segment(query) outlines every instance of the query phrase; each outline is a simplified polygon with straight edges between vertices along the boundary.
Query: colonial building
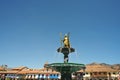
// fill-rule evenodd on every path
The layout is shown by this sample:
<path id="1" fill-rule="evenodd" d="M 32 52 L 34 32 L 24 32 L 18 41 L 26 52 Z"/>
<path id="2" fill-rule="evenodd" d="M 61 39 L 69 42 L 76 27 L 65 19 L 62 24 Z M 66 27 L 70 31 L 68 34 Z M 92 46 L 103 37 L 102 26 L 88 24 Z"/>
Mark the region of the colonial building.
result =
<path id="1" fill-rule="evenodd" d="M 52 79 L 56 80 L 60 79 L 60 73 L 55 71 L 51 69 L 44 68 L 40 69 L 31 69 L 23 66 L 21 67 L 14 68 L 7 70 L 1 69 L 0 74 L 0 80 L 2 79 L 3 80 L 42 80 L 47 79 L 52 80 Z"/>
<path id="2" fill-rule="evenodd" d="M 119 71 L 115 69 L 113 69 L 109 66 L 102 65 L 98 64 L 93 64 L 95 65 L 86 65 L 86 69 L 84 74 L 83 75 L 83 79 L 86 80 L 117 80 L 119 75 L 119 73 L 118 75 Z M 76 73 L 81 74 L 82 74 L 82 71 L 79 71 Z"/>
<path id="3" fill-rule="evenodd" d="M 6 69 L 2 67 L 0 67 L 0 80 L 2 79 L 3 80 L 60 80 L 61 76 L 62 75 L 58 72 L 54 71 L 55 70 L 44 68 L 46 67 L 39 69 L 31 69 L 27 67 L 23 66 L 19 67 L 18 67 L 10 69 Z M 114 69 L 109 66 L 102 65 L 98 64 L 93 64 L 95 65 L 86 65 L 86 69 L 85 72 L 81 70 L 76 72 L 77 73 L 73 73 L 72 76 L 72 78 L 75 80 L 118 80 L 118 79 L 120 80 L 120 70 L 118 70 Z"/>

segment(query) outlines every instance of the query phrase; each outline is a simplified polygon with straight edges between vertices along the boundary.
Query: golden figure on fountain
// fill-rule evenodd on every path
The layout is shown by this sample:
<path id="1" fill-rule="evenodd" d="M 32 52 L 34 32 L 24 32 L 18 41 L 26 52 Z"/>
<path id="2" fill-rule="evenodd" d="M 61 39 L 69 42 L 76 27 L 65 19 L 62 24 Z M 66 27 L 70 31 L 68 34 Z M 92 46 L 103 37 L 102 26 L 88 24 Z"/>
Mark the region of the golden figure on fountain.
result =
<path id="1" fill-rule="evenodd" d="M 70 48 L 70 43 L 69 38 L 69 34 L 66 34 L 64 37 L 63 41 L 64 45 L 64 48 Z"/>

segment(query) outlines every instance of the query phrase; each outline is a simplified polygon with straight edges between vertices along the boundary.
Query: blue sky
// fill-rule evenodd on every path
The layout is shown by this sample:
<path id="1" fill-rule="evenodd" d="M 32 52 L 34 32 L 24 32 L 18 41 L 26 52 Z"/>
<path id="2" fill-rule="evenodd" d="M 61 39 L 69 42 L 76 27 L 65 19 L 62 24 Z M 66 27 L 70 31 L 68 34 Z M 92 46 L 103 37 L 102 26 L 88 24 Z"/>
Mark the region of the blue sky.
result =
<path id="1" fill-rule="evenodd" d="M 45 62 L 51 63 L 62 62 L 63 62 L 63 55 L 59 53 L 58 54 L 56 50 L 60 47 L 60 37 L 59 35 L 61 31 L 64 34 L 70 32 L 70 40 L 72 47 L 76 49 L 76 52 L 70 54 L 69 57 L 69 62 L 80 63 L 88 64 L 89 63 L 95 62 L 102 63 L 115 64 L 120 63 L 120 35 L 120 4 L 119 6 L 120 0 L 1 0 L 0 3 L 0 65 L 5 64 L 7 64 L 9 68 L 10 67 L 25 66 L 32 68 L 42 68 Z"/>

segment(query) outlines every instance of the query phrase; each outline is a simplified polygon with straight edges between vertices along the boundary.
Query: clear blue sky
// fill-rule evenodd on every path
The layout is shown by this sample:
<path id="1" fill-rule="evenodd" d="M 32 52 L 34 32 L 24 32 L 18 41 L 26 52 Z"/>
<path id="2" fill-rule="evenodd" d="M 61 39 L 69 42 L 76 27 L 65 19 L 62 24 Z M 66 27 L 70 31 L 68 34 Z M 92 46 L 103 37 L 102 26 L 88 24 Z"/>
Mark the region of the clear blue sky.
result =
<path id="1" fill-rule="evenodd" d="M 42 68 L 45 62 L 51 63 L 58 62 L 63 62 L 63 55 L 59 53 L 56 51 L 59 46 L 60 48 L 60 40 L 59 33 L 61 32 L 64 34 L 68 32 L 70 32 L 70 41 L 72 45 L 72 47 L 76 49 L 76 52 L 70 54 L 69 57 L 70 58 L 69 62 L 82 63 L 86 64 L 94 62 L 102 63 L 115 64 L 120 63 L 120 0 L 0 0 L 0 65 L 5 64 L 7 64 L 9 68 L 10 67 L 26 66 L 30 68 Z"/>

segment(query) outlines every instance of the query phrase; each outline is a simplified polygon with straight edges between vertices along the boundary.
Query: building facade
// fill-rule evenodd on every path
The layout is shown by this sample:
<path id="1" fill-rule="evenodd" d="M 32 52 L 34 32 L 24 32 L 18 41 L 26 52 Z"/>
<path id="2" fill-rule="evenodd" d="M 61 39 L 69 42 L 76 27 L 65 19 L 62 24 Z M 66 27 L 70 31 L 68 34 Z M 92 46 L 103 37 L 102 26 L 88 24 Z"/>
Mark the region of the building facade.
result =
<path id="1" fill-rule="evenodd" d="M 61 76 L 62 75 L 58 72 L 54 71 L 55 70 L 45 68 L 45 67 L 41 69 L 32 69 L 22 66 L 20 67 L 9 69 L 7 69 L 0 67 L 0 80 L 60 80 Z M 73 73 L 72 76 L 73 80 L 120 80 L 120 71 L 115 69 L 110 68 L 112 67 L 96 64 L 94 65 L 86 65 L 86 69 L 85 72 L 81 70 L 76 72 L 77 73 Z"/>
<path id="2" fill-rule="evenodd" d="M 93 65 L 86 65 L 86 69 L 84 74 L 83 75 L 82 71 L 78 71 L 77 73 L 81 75 L 83 80 L 118 80 L 119 72 L 119 70 L 113 69 L 111 67 L 103 65 L 97 64 Z"/>

